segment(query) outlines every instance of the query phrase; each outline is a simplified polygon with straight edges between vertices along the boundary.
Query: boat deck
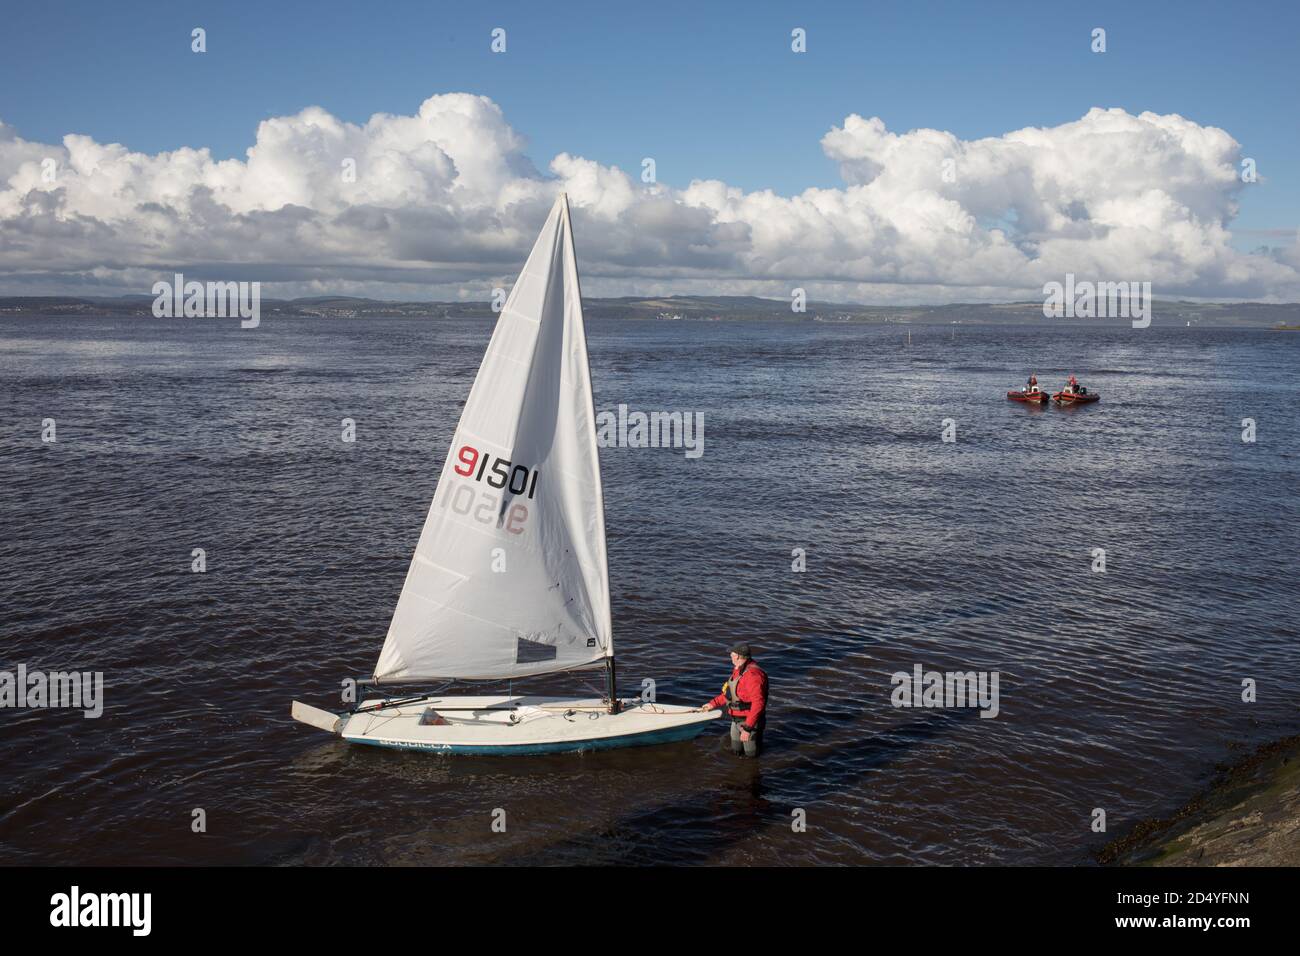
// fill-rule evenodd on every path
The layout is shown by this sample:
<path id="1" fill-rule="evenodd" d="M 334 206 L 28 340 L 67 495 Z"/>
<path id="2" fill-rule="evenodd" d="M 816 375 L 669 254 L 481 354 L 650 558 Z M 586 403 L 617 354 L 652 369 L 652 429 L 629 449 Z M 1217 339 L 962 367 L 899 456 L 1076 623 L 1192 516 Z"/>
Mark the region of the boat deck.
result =
<path id="1" fill-rule="evenodd" d="M 611 716 L 600 699 L 502 695 L 432 697 L 414 702 L 384 707 L 382 697 L 362 703 L 362 708 L 377 707 L 346 716 L 339 731 L 348 742 L 393 748 L 469 754 L 528 754 L 576 751 L 655 744 L 693 738 L 721 714 L 717 711 L 701 713 L 689 707 L 646 702 L 636 698 L 622 700 L 622 712 Z"/>

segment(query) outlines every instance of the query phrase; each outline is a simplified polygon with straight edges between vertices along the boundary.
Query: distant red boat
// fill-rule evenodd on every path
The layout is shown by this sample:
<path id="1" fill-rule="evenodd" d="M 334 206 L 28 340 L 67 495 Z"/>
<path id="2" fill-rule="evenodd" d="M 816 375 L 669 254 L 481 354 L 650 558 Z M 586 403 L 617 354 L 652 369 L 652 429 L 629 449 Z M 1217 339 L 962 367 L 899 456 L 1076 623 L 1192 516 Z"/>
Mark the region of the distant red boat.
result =
<path id="1" fill-rule="evenodd" d="M 1065 405 L 1071 405 L 1084 404 L 1099 401 L 1100 397 L 1099 393 L 1087 392 L 1077 392 L 1073 393 L 1062 391 L 1054 394 L 1052 397 L 1058 404 Z"/>
<path id="2" fill-rule="evenodd" d="M 1037 392 L 1017 391 L 1007 391 L 1007 398 L 1011 400 L 1026 403 L 1046 403 L 1049 399 L 1049 394 L 1041 390 Z"/>

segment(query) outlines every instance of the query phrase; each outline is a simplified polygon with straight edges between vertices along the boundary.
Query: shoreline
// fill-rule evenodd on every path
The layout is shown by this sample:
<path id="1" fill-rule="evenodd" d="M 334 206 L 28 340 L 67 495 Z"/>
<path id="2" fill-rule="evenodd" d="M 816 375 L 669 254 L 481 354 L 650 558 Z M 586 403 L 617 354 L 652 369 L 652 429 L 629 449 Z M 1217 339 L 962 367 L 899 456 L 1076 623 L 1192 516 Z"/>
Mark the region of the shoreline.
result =
<path id="1" fill-rule="evenodd" d="M 1097 862 L 1111 866 L 1300 866 L 1300 733 L 1267 743 L 1235 762 L 1217 765 L 1217 775 L 1207 788 L 1169 816 L 1140 820 L 1128 833 L 1111 840 L 1096 853 Z"/>

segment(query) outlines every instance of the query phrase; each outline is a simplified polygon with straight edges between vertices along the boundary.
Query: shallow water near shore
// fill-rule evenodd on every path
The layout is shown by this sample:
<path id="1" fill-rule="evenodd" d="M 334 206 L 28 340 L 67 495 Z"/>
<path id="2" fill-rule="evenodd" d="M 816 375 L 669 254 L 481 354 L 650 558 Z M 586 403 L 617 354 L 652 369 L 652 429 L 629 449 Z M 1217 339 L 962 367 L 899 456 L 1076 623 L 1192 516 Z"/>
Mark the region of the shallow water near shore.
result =
<path id="1" fill-rule="evenodd" d="M 772 680 L 768 750 L 760 761 L 734 760 L 715 735 L 673 746 L 527 758 L 449 758 L 351 747 L 288 719 L 291 698 L 330 707 L 343 678 L 373 667 L 459 413 L 492 327 L 475 320 L 277 320 L 247 331 L 231 320 L 0 319 L 0 669 L 104 671 L 105 715 L 94 721 L 70 711 L 0 710 L 0 858 L 9 863 L 753 863 L 1082 863 L 1124 826 L 1181 806 L 1235 748 L 1300 730 L 1294 695 L 1300 665 L 1298 564 L 1300 417 L 1295 401 L 1300 335 L 1262 331 L 1110 327 L 916 327 L 841 325 L 801 323 L 588 322 L 597 409 L 703 412 L 705 450 L 613 448 L 602 451 L 616 644 L 624 693 L 653 678 L 661 700 L 696 704 L 719 690 L 731 641 L 750 640 Z M 998 672 L 1000 713 L 891 707 L 891 672 L 924 669 Z M 1103 400 L 1075 409 L 1023 407 L 1003 397 L 1032 371 L 1054 390 L 1073 372 Z M 597 673 L 515 683 L 514 690 L 600 693 Z M 1109 834 L 1090 830 L 1094 807 L 1106 810 Z M 341 442 L 341 418 L 356 420 L 356 443 Z M 191 573 L 192 549 L 206 549 L 207 572 Z M 1258 702 L 1242 703 L 1242 680 L 1257 682 Z M 45 418 L 57 422 L 57 443 L 40 442 Z M 1093 548 L 1106 549 L 1106 573 L 1092 572 Z M 506 833 L 491 831 L 494 808 L 506 809 Z M 191 832 L 193 810 L 206 811 L 207 833 Z M 792 831 L 793 809 L 807 811 L 807 832 Z M 1256 421 L 1257 441 L 1242 442 L 1242 419 Z M 806 551 L 806 572 L 791 572 L 794 548 Z M 946 418 L 958 440 L 940 441 Z"/>

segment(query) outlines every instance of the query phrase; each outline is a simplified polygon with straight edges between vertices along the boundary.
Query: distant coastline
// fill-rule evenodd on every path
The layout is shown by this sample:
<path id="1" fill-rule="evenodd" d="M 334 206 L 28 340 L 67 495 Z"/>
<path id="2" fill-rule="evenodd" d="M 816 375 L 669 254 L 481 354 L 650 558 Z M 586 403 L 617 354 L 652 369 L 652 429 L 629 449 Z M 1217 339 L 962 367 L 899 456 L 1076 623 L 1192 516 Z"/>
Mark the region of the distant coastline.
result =
<path id="1" fill-rule="evenodd" d="M 855 305 L 809 301 L 804 312 L 792 312 L 789 300 L 746 296 L 673 296 L 665 297 L 588 298 L 583 301 L 586 317 L 598 319 L 681 321 L 770 321 L 884 324 L 916 326 L 959 325 L 1039 325 L 1082 324 L 1104 327 L 1127 326 L 1125 319 L 1044 319 L 1042 301 L 904 306 Z M 489 302 L 402 302 L 350 297 L 314 297 L 260 300 L 264 318 L 473 318 L 492 319 L 496 315 Z M 1300 330 L 1300 303 L 1205 303 L 1155 300 L 1154 325 L 1167 327 L 1240 328 Z M 0 297 L 0 318 L 29 317 L 110 316 L 152 318 L 153 296 L 137 295 L 112 298 L 51 296 Z"/>

